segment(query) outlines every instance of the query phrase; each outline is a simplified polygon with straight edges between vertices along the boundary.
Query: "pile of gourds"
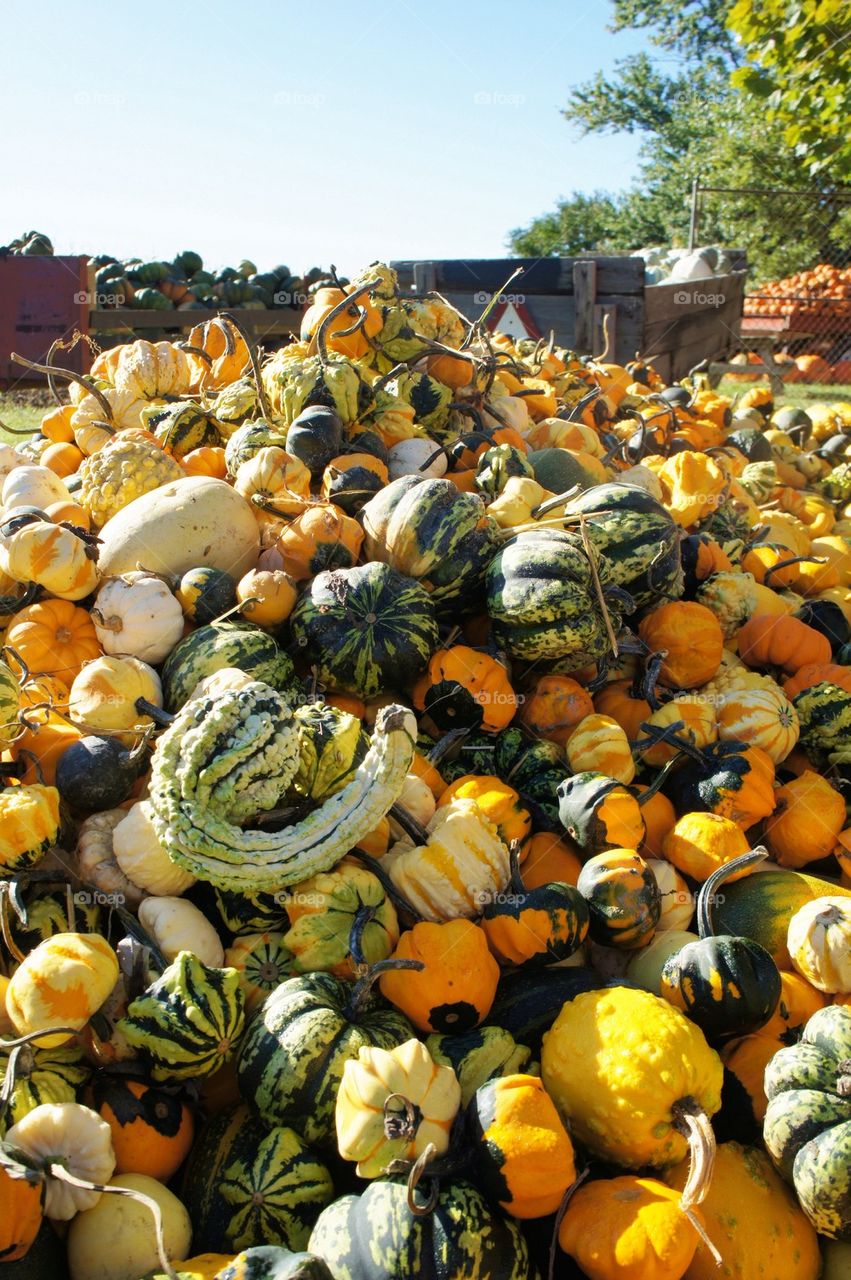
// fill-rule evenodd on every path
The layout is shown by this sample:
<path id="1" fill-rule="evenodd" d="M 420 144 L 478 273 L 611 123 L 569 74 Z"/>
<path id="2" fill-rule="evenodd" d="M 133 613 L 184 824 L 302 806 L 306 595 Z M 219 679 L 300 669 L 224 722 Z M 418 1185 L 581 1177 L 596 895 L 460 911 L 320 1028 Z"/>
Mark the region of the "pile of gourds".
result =
<path id="1" fill-rule="evenodd" d="M 0 449 L 0 875 L 0 1279 L 139 1280 L 144 1276 L 342 1280 L 528 1280 L 548 1274 L 599 1280 L 847 1278 L 851 1242 L 851 622 L 851 405 L 788 411 L 755 389 L 734 405 L 696 380 L 666 388 L 645 360 L 626 365 L 492 334 L 439 299 L 402 296 L 391 268 L 377 262 L 350 285 L 319 290 L 296 343 L 262 359 L 231 316 L 195 328 L 185 343 L 131 342 L 99 356 L 85 378 L 48 366 L 57 401 L 32 439 Z"/>

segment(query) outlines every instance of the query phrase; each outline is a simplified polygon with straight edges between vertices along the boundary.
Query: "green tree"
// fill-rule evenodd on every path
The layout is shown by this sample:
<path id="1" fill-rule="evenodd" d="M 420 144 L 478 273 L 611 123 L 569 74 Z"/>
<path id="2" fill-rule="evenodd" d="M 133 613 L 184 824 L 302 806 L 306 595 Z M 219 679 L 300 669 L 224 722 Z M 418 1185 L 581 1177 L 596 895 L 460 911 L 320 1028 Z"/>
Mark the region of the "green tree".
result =
<path id="1" fill-rule="evenodd" d="M 734 71 L 732 79 L 770 119 L 781 126 L 786 144 L 814 176 L 828 171 L 842 182 L 851 179 L 851 140 L 847 123 L 851 110 L 851 5 L 845 0 L 762 0 L 758 5 L 749 0 L 737 0 L 728 17 L 729 27 L 739 37 L 747 62 Z"/>
<path id="2" fill-rule="evenodd" d="M 626 130 L 640 136 L 641 171 L 637 183 L 626 192 L 571 196 L 559 202 L 556 210 L 511 233 L 510 248 L 525 255 L 635 249 L 651 243 L 687 244 L 692 180 L 698 175 L 703 185 L 742 188 L 801 187 L 800 160 L 785 140 L 783 122 L 767 119 L 751 98 L 730 85 L 740 60 L 739 48 L 725 25 L 732 7 L 729 0 L 698 0 L 680 5 L 674 0 L 615 0 L 613 30 L 634 27 L 650 31 L 649 44 L 665 53 L 659 63 L 646 53 L 619 62 L 610 78 L 601 73 L 571 91 L 563 115 L 582 135 Z M 848 245 L 847 217 L 828 198 L 835 173 L 827 168 L 814 182 L 824 195 L 777 198 L 705 193 L 701 198 L 698 242 L 746 248 L 757 279 L 781 276 L 819 259 L 843 260 Z M 675 71 L 670 73 L 671 54 L 676 58 Z"/>

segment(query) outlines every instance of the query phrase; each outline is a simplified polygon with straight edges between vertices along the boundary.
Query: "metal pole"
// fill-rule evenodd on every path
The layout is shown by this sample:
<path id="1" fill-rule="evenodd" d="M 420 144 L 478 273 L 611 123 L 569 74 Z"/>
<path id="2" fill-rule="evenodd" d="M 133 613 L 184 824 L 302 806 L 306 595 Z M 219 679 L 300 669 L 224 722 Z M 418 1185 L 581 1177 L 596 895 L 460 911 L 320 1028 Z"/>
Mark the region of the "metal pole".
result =
<path id="1" fill-rule="evenodd" d="M 692 184 L 691 207 L 691 212 L 689 234 L 689 241 L 688 245 L 689 251 L 694 251 L 696 244 L 698 225 L 698 213 L 699 195 L 700 187 L 699 178 L 695 177 Z"/>

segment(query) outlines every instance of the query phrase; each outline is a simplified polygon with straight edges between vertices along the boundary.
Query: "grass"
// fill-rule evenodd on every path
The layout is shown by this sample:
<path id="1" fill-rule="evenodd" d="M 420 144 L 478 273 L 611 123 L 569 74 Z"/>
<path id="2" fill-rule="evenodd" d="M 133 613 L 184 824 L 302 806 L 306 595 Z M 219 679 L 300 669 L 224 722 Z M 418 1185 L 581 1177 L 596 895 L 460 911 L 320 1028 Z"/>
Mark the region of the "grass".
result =
<path id="1" fill-rule="evenodd" d="M 14 433 L 20 431 L 33 432 L 38 429 L 43 414 L 52 403 L 52 398 L 47 390 L 38 389 L 9 392 L 0 391 L 0 440 L 13 444 L 17 440 L 22 438 Z"/>
<path id="2" fill-rule="evenodd" d="M 785 386 L 784 392 L 780 400 L 781 404 L 806 409 L 810 405 L 819 402 L 844 401 L 851 402 L 851 384 L 814 384 L 792 383 Z M 768 385 L 767 379 L 761 378 L 752 382 L 740 382 L 725 377 L 720 383 L 718 389 L 719 393 L 735 399 L 752 387 Z"/>
<path id="3" fill-rule="evenodd" d="M 15 431 L 33 432 L 37 430 L 44 411 L 52 405 L 50 393 L 45 389 L 27 389 L 6 392 L 0 391 L 0 441 L 13 443 L 22 437 L 14 435 Z M 851 385 L 809 384 L 793 384 L 787 385 L 781 400 L 781 404 L 804 408 L 816 402 L 842 400 L 851 402 Z M 752 387 L 762 385 L 766 380 L 743 383 L 726 378 L 721 381 L 718 389 L 721 394 L 736 398 Z"/>

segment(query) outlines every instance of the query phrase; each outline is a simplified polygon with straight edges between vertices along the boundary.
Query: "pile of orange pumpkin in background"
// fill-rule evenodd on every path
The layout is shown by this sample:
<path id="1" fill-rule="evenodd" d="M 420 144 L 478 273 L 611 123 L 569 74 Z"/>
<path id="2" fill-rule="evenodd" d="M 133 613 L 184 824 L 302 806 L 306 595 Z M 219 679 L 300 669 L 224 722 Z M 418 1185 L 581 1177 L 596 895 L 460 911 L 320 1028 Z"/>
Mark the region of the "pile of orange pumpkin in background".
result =
<path id="1" fill-rule="evenodd" d="M 838 661 L 825 634 L 794 616 L 806 602 L 834 605 L 851 625 L 851 488 L 842 436 L 851 444 L 851 402 L 813 405 L 807 428 L 760 386 L 732 401 L 695 381 L 685 397 L 660 400 L 663 385 L 651 365 L 639 360 L 625 367 L 495 335 L 490 349 L 511 357 L 495 370 L 449 351 L 464 329 L 444 315 L 446 353 L 430 355 L 422 366 L 458 400 L 475 403 L 481 430 L 447 460 L 409 402 L 389 404 L 366 424 L 346 424 L 350 441 L 369 426 L 391 451 L 410 442 L 411 453 L 462 491 L 475 493 L 478 461 L 491 448 L 564 450 L 587 488 L 614 480 L 638 486 L 660 500 L 692 545 L 689 597 L 645 610 L 637 631 L 648 652 L 661 654 L 658 704 L 637 689 L 641 661 L 629 653 L 613 659 L 605 681 L 589 692 L 598 669 L 515 672 L 490 643 L 486 615 L 459 620 L 414 686 L 372 699 L 329 689 L 326 702 L 359 717 L 369 731 L 382 704 L 400 698 L 421 713 L 429 683 L 453 679 L 482 703 L 485 729 L 497 734 L 511 724 L 564 751 L 564 776 L 595 771 L 629 788 L 641 764 L 662 769 L 677 747 L 645 736 L 677 722 L 697 750 L 720 740 L 747 741 L 753 772 L 732 812 L 677 815 L 663 788 L 641 811 L 646 831 L 630 847 L 596 854 L 613 875 L 652 872 L 662 892 L 662 917 L 639 940 L 616 947 L 586 943 L 583 957 L 607 977 L 639 974 L 669 930 L 688 931 L 698 888 L 711 874 L 762 840 L 775 867 L 799 869 L 814 865 L 844 894 L 851 890 L 851 850 L 840 749 L 830 765 L 803 750 L 792 698 L 824 681 L 851 695 L 851 662 Z M 251 478 L 229 474 L 224 442 L 244 421 L 263 417 L 244 338 L 225 320 L 193 330 L 184 356 L 190 377 L 175 390 L 112 390 L 123 347 L 99 354 L 89 375 L 110 398 L 114 417 L 107 427 L 98 401 L 73 382 L 32 439 L 0 449 L 8 511 L 37 507 L 55 524 L 99 534 L 105 517 L 181 475 L 224 479 L 254 503 L 261 551 L 236 586 L 237 616 L 279 635 L 311 576 L 312 558 L 323 538 L 361 548 L 357 523 L 335 506 L 331 481 L 318 493 L 283 449 L 272 445 Z M 0 578 L 5 659 L 20 680 L 20 719 L 4 742 L 3 761 L 22 764 L 22 779 L 6 778 L 6 799 L 20 782 L 52 788 L 62 753 L 86 732 L 119 733 L 132 745 L 134 726 L 110 721 L 110 704 L 85 684 L 93 665 L 121 708 L 132 673 L 108 665 L 91 611 L 104 584 L 81 539 L 60 567 L 43 539 L 31 546 L 31 580 L 17 559 Z M 815 1233 L 763 1155 L 749 1172 L 735 1141 L 721 1145 L 715 1185 L 705 1204 L 704 1227 L 723 1255 L 726 1275 L 750 1279 L 768 1245 L 760 1225 L 782 1221 L 788 1234 L 769 1280 L 815 1280 L 819 1259 Z M 665 1266 L 647 1245 L 643 1270 L 620 1265 L 613 1239 L 639 1229 L 659 1242 L 677 1202 L 659 1181 L 621 1176 L 633 1185 L 621 1198 L 600 1179 L 577 1194 L 560 1233 L 561 1244 L 596 1277 L 704 1277 L 715 1272 L 698 1235 L 683 1241 L 681 1225 Z M 437 766 L 418 754 L 413 771 L 443 805 L 460 790 L 496 829 L 513 823 L 523 842 L 526 888 L 562 881 L 575 885 L 587 858 L 567 834 L 538 829 L 508 779 L 481 778 L 447 788 Z M 722 1047 L 726 1066 L 751 1092 L 759 1120 L 761 1073 L 776 1050 L 796 1035 L 813 1012 L 831 1002 L 851 1003 L 851 961 L 837 964 L 838 983 L 795 967 L 786 953 L 781 1004 L 767 1025 Z M 104 1102 L 99 1111 L 112 1138 L 115 1173 L 169 1182 L 188 1155 L 200 1117 L 213 1117 L 236 1098 L 232 1069 L 224 1065 L 166 1138 L 141 1120 L 125 1128 Z M 245 399 L 245 417 L 219 421 L 222 443 L 183 448 L 141 416 L 147 404 L 193 399 L 214 409 L 230 387 Z M 26 1254 L 43 1220 L 38 1195 L 0 1172 L 0 1273 Z M 487 501 L 501 530 L 553 527 L 559 515 L 535 513 L 554 494 L 537 482 L 515 477 Z M 367 382 L 381 378 L 393 363 L 362 356 L 362 342 L 330 330 L 327 350 L 351 359 Z M 166 575 L 161 584 L 172 647 L 196 625 Z M 80 867 L 79 815 L 63 813 L 63 859 L 47 853 L 41 868 Z M 340 297 L 329 289 L 306 322 L 304 339 L 288 351 L 315 352 L 315 328 Z M 755 429 L 770 448 L 770 461 L 751 461 L 728 437 Z M 729 506 L 754 535 L 750 542 L 709 523 L 714 512 Z M 635 458 L 610 446 L 633 438 L 637 421 L 660 448 Z M 8 947 L 9 901 L 5 902 L 0 998 L 18 964 Z M 146 447 L 120 471 L 109 473 L 110 450 L 133 440 Z M 841 299 L 851 295 L 844 272 L 827 281 L 820 267 L 811 278 Z M 831 1279 L 851 1273 L 847 1246 L 836 1248 Z M 158 650 L 156 616 L 144 623 L 157 667 L 168 655 Z M 88 488 L 73 483 L 99 454 L 103 465 Z M 383 857 L 390 842 L 386 823 L 376 831 L 370 852 Z M 156 689 L 137 668 L 133 690 L 156 702 Z M 762 292 L 802 292 L 808 281 L 795 277 Z M 38 602 L 16 607 L 29 581 L 40 581 Z M 188 1275 L 216 1275 L 212 1262 L 185 1263 Z M 83 1034 L 94 1065 L 103 1066 L 96 1035 Z M 146 793 L 144 776 L 122 807 L 128 811 Z M 0 1005 L 0 1031 L 9 1039 L 16 1029 Z M 742 1216 L 738 1233 L 721 1229 L 732 1210 Z M 288 426 L 273 403 L 269 432 Z M 384 464 L 365 463 L 386 484 L 390 474 Z M 132 1280 L 105 1260 L 103 1276 Z M 405 1012 L 416 1022 L 416 1000 L 405 994 Z M 659 1218 L 630 1220 L 631 1205 Z M 66 589 L 44 587 L 60 570 Z M 591 1239 L 598 1243 L 597 1262 L 587 1262 Z M 15 865 L 6 861 L 4 876 L 14 883 Z M 414 945 L 403 932 L 399 955 Z M 170 362 L 163 342 L 158 367 Z"/>

